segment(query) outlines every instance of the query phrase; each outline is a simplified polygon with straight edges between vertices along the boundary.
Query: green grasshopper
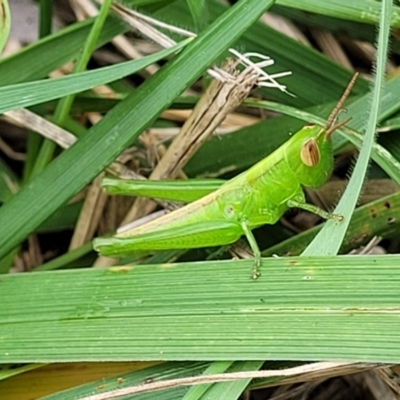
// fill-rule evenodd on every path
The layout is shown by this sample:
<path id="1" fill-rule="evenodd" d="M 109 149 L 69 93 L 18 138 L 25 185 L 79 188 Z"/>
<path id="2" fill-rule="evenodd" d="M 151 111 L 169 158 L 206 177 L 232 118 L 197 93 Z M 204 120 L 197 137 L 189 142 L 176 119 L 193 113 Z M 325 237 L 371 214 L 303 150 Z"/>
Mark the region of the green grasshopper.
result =
<path id="1" fill-rule="evenodd" d="M 93 247 L 105 256 L 118 256 L 138 251 L 197 248 L 231 244 L 239 239 L 242 235 L 246 236 L 254 256 L 254 264 L 252 276 L 255 280 L 260 274 L 261 254 L 251 230 L 265 224 L 274 224 L 290 208 L 300 208 L 314 213 L 325 219 L 342 220 L 342 216 L 329 213 L 311 204 L 306 203 L 303 187 L 318 188 L 327 181 L 333 171 L 333 151 L 331 136 L 335 130 L 347 123 L 349 119 L 335 124 L 336 119 L 358 76 L 354 75 L 338 103 L 328 119 L 325 127 L 314 124 L 307 124 L 278 149 L 246 171 L 223 184 L 216 190 L 186 205 L 159 218 L 109 238 L 95 238 Z M 154 182 L 133 181 L 130 185 L 137 183 L 140 188 L 136 191 L 139 195 L 174 200 L 190 201 L 192 194 L 185 196 L 184 189 L 189 181 L 171 182 L 172 189 L 146 190 L 146 183 L 154 186 Z M 111 185 L 110 192 L 118 190 L 118 185 L 125 185 L 129 182 L 106 179 L 102 186 Z"/>

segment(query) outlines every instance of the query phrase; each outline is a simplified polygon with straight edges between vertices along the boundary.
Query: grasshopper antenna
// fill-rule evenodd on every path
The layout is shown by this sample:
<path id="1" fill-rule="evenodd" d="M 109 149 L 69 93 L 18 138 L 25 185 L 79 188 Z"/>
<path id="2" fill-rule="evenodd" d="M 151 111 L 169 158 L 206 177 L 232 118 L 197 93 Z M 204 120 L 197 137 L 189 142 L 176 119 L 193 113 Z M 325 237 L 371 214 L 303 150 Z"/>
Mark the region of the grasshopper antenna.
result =
<path id="1" fill-rule="evenodd" d="M 342 96 L 328 118 L 326 126 L 326 138 L 328 138 L 335 130 L 344 125 L 350 120 L 350 118 L 344 121 L 334 125 L 335 120 L 342 109 L 344 103 L 350 94 L 351 91 L 359 74 L 358 72 L 353 75 L 351 80 L 347 86 Z"/>

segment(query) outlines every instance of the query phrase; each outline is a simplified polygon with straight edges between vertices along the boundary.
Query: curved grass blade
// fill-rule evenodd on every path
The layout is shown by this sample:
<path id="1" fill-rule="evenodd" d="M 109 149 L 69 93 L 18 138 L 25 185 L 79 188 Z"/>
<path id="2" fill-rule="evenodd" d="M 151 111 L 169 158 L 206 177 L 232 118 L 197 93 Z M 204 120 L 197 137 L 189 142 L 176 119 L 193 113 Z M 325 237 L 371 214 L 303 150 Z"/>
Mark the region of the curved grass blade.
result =
<path id="1" fill-rule="evenodd" d="M 353 212 L 360 194 L 374 143 L 376 127 L 378 122 L 379 111 L 381 106 L 380 101 L 383 86 L 388 49 L 388 44 L 392 11 L 392 0 L 383 0 L 381 4 L 382 8 L 378 41 L 377 62 L 373 96 L 368 122 L 367 129 L 362 147 L 349 183 L 334 212 L 343 216 L 345 220 L 340 223 L 331 220 L 327 222 L 318 234 L 302 254 L 303 256 L 321 254 L 321 244 L 323 249 L 323 254 L 330 255 L 337 254 L 350 222 L 351 216 Z"/>
<path id="2" fill-rule="evenodd" d="M 0 113 L 17 108 L 27 107 L 47 101 L 88 90 L 100 85 L 109 83 L 127 76 L 141 70 L 154 63 L 160 60 L 170 56 L 182 49 L 192 40 L 186 39 L 174 46 L 137 60 L 129 61 L 91 71 L 83 72 L 63 77 L 30 82 L 0 87 L 0 96 L 3 99 L 0 106 Z M 25 93 L 31 93 L 28 97 Z"/>

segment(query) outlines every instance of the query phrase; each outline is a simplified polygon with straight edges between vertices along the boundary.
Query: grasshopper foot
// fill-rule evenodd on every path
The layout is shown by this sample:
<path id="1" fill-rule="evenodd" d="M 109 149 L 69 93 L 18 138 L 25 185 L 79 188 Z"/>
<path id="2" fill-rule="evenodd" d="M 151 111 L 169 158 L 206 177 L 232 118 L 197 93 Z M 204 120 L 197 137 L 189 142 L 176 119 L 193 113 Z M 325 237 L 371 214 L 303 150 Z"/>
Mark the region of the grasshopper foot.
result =
<path id="1" fill-rule="evenodd" d="M 338 222 L 342 222 L 344 218 L 343 215 L 339 214 L 332 214 L 331 217 L 334 221 Z"/>
<path id="2" fill-rule="evenodd" d="M 254 264 L 252 272 L 252 278 L 253 280 L 257 280 L 261 275 L 260 271 L 259 270 L 261 264 L 261 260 L 256 258 L 254 262 Z"/>

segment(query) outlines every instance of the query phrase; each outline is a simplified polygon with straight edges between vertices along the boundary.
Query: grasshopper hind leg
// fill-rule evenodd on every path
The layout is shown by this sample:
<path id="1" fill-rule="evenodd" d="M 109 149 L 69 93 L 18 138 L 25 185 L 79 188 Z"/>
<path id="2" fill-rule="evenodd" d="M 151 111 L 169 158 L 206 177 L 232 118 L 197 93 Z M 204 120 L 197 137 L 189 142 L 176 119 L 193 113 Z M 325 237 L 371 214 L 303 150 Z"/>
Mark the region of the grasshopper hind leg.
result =
<path id="1" fill-rule="evenodd" d="M 219 221 L 203 221 L 181 226 L 172 227 L 139 234 L 132 236 L 118 236 L 110 238 L 97 238 L 94 242 L 94 247 L 103 255 L 112 257 L 131 254 L 132 252 L 169 250 L 174 249 L 183 249 L 198 248 L 230 244 L 238 240 L 243 233 L 241 225 L 234 221 L 221 220 Z"/>

